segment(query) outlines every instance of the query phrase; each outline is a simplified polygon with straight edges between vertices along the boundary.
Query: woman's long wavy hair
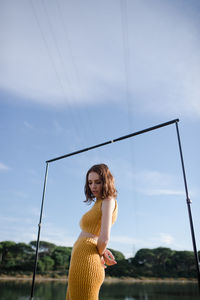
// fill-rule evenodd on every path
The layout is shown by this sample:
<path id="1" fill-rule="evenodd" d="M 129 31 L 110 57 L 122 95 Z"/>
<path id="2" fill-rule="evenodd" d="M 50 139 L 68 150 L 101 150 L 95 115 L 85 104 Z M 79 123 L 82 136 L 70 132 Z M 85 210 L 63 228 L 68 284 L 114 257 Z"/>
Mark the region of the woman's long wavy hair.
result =
<path id="1" fill-rule="evenodd" d="M 105 164 L 96 164 L 89 169 L 86 175 L 86 180 L 84 190 L 86 198 L 87 199 L 83 202 L 86 202 L 90 204 L 93 200 L 94 201 L 95 196 L 92 193 L 89 187 L 88 178 L 89 173 L 93 172 L 97 173 L 100 177 L 100 179 L 102 182 L 102 187 L 101 198 L 103 199 L 111 197 L 117 198 L 117 191 L 115 187 L 114 177 L 112 175 L 107 165 Z"/>

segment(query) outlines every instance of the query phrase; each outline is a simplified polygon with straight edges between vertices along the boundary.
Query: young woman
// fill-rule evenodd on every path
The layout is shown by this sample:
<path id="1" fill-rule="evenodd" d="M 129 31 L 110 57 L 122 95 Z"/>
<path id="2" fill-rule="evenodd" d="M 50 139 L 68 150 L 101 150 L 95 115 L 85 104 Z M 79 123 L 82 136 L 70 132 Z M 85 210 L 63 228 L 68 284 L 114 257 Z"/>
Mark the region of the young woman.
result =
<path id="1" fill-rule="evenodd" d="M 115 258 L 112 254 L 106 247 L 108 243 L 112 224 L 116 221 L 118 208 L 116 198 L 117 194 L 114 183 L 114 179 L 106 164 L 99 164 L 91 167 L 88 171 L 86 175 L 85 191 L 86 199 L 84 202 L 88 203 L 95 202 L 92 208 L 85 214 L 83 216 L 80 222 L 80 226 L 82 230 L 78 238 L 73 247 L 69 271 L 67 295 L 67 300 L 98 300 L 99 291 L 105 277 L 105 271 L 106 265 L 110 266 L 116 264 Z"/>

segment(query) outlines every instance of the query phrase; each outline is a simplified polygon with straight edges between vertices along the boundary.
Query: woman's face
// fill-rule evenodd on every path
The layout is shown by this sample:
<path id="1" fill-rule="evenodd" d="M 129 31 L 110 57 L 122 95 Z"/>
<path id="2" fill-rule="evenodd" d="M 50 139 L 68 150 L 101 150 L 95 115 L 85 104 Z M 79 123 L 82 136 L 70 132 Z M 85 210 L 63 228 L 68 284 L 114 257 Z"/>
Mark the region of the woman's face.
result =
<path id="1" fill-rule="evenodd" d="M 100 198 L 101 196 L 102 186 L 103 184 L 101 179 L 98 173 L 91 171 L 88 175 L 88 184 L 92 194 L 97 198 Z"/>

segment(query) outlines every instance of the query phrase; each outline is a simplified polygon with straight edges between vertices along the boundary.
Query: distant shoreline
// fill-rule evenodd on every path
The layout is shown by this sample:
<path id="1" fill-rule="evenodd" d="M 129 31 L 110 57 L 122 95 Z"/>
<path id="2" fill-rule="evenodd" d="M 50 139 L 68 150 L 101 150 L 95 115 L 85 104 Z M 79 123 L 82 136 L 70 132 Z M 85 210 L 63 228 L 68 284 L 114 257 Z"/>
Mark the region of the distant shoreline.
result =
<path id="1" fill-rule="evenodd" d="M 123 277 L 119 278 L 115 277 L 106 277 L 104 281 L 106 283 L 118 283 L 122 282 L 127 283 L 184 283 L 197 282 L 197 280 L 193 278 L 190 279 L 186 278 L 143 278 Z M 1 275 L 0 277 L 0 281 L 32 281 L 32 276 L 25 276 L 27 275 L 21 276 L 11 276 Z M 66 281 L 67 283 L 67 276 L 63 276 L 58 278 L 47 277 L 39 275 L 36 275 L 35 280 L 37 282 L 59 281 Z"/>

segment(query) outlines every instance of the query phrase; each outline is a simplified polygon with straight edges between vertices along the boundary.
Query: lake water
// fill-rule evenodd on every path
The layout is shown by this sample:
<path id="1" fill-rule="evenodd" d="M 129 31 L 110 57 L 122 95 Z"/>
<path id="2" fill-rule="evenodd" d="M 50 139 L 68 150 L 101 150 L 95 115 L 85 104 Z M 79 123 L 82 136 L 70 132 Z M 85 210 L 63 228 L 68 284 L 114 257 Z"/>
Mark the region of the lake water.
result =
<path id="1" fill-rule="evenodd" d="M 104 283 L 101 288 L 99 300 L 200 300 L 197 284 L 193 283 L 109 283 Z M 0 300 L 29 300 L 31 287 L 31 282 L 11 281 L 0 281 Z M 62 282 L 53 281 L 47 282 L 36 283 L 34 296 L 34 300 L 65 300 L 67 283 Z"/>

